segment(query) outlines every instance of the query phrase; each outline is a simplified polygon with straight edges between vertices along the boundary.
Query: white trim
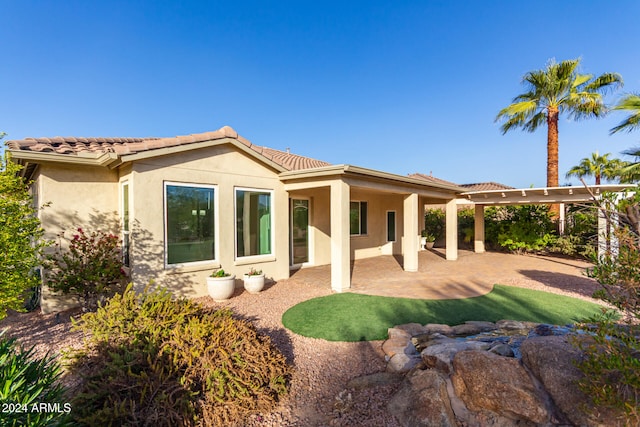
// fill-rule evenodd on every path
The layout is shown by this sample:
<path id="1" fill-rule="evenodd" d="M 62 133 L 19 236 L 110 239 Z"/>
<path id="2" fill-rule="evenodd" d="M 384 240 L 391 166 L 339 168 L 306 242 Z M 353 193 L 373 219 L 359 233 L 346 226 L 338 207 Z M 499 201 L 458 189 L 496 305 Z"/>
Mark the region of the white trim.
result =
<path id="1" fill-rule="evenodd" d="M 314 265 L 313 263 L 312 248 L 311 215 L 312 205 L 310 197 L 291 197 L 289 200 L 289 207 L 291 214 L 293 211 L 293 200 L 306 200 L 308 203 L 307 216 L 307 260 L 306 262 L 294 264 L 293 259 L 293 215 L 291 215 L 289 223 L 289 241 L 291 250 L 289 262 L 290 267 L 296 268 L 300 268 Z"/>
<path id="2" fill-rule="evenodd" d="M 398 229 L 397 224 L 397 211 L 395 210 L 387 210 L 386 213 L 385 218 L 386 228 L 386 242 L 396 242 L 398 233 L 397 234 Z M 388 214 L 393 211 L 394 217 L 394 240 L 388 240 L 389 230 L 389 218 Z"/>
<path id="3" fill-rule="evenodd" d="M 178 269 L 182 269 L 188 267 L 219 265 L 219 196 L 218 185 L 212 184 L 206 184 L 183 182 L 167 181 L 163 181 L 163 216 L 164 238 L 164 268 L 173 270 Z M 214 259 L 210 260 L 206 260 L 173 264 L 168 264 L 168 243 L 167 204 L 167 186 L 173 186 L 197 188 L 207 188 L 213 190 L 213 204 L 214 226 Z"/>
<path id="4" fill-rule="evenodd" d="M 234 230 L 234 257 L 235 265 L 243 265 L 252 262 L 260 262 L 275 261 L 276 248 L 275 231 L 276 206 L 275 199 L 275 191 L 271 189 L 234 186 L 233 201 L 234 208 L 233 212 Z M 262 193 L 268 193 L 270 196 L 270 239 L 271 253 L 266 254 L 243 256 L 238 256 L 238 243 L 237 238 L 238 234 L 237 225 L 237 192 L 239 191 Z"/>

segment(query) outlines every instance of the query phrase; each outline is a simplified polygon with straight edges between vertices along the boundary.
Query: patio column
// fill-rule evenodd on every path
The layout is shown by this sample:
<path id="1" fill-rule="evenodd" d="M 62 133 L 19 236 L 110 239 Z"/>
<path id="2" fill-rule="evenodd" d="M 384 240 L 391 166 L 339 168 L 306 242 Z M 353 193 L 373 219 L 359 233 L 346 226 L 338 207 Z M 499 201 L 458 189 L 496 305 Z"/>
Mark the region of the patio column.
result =
<path id="1" fill-rule="evenodd" d="M 349 185 L 341 180 L 331 183 L 330 197 L 331 213 L 330 219 L 331 229 L 331 286 L 333 291 L 340 292 L 350 287 L 350 189 Z"/>
<path id="2" fill-rule="evenodd" d="M 484 210 L 484 205 L 475 204 L 474 227 L 474 253 L 485 253 L 485 233 Z"/>
<path id="3" fill-rule="evenodd" d="M 456 199 L 451 199 L 446 204 L 446 260 L 457 260 L 458 256 L 458 235 L 457 212 L 457 206 Z"/>
<path id="4" fill-rule="evenodd" d="M 414 272 L 418 271 L 419 228 L 419 211 L 418 194 L 405 195 L 403 209 L 404 216 L 403 245 L 403 257 L 404 263 L 403 267 L 405 271 Z"/>

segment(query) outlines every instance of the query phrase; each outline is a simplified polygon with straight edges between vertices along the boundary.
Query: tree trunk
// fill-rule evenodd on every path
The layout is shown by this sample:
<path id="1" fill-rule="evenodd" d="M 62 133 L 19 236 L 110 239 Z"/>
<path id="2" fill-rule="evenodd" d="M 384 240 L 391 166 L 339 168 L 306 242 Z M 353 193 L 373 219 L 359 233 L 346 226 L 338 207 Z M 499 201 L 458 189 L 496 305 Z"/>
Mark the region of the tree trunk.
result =
<path id="1" fill-rule="evenodd" d="M 547 142 L 547 187 L 559 187 L 558 168 L 558 121 L 559 113 L 557 107 L 548 107 L 547 116 L 548 133 Z M 560 204 L 552 204 L 550 207 L 550 213 L 555 216 L 555 220 L 559 220 Z"/>
<path id="2" fill-rule="evenodd" d="M 598 172 L 595 177 L 595 183 L 596 185 L 600 185 L 601 183 L 601 176 Z"/>

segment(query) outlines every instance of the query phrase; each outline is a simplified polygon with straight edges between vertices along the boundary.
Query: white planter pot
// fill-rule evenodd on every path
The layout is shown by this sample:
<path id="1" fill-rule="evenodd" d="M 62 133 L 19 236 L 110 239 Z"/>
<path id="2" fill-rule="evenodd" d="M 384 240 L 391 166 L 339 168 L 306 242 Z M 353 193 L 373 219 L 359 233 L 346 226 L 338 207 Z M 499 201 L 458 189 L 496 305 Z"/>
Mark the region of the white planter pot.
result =
<path id="1" fill-rule="evenodd" d="M 255 275 L 250 276 L 245 274 L 243 278 L 244 280 L 244 287 L 246 291 L 252 294 L 256 294 L 260 292 L 264 288 L 265 280 L 265 274 Z"/>
<path id="2" fill-rule="evenodd" d="M 233 294 L 235 290 L 235 274 L 230 276 L 222 277 L 207 277 L 207 286 L 209 295 L 216 301 L 223 301 L 229 299 Z"/>

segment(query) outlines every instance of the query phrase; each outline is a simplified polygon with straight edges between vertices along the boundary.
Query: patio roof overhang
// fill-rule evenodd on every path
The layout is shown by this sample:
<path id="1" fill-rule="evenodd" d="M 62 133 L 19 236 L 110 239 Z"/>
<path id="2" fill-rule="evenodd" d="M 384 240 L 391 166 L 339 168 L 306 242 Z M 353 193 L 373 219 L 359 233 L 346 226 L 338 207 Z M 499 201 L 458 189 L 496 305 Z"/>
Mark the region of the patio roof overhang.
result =
<path id="1" fill-rule="evenodd" d="M 566 203 L 589 202 L 594 200 L 594 196 L 597 197 L 606 192 L 619 192 L 636 187 L 632 184 L 608 184 L 606 185 L 574 186 L 558 187 L 530 188 L 495 190 L 477 191 L 461 193 L 459 201 L 462 203 L 470 203 L 484 205 L 508 205 Z"/>
<path id="2" fill-rule="evenodd" d="M 329 186 L 331 182 L 337 179 L 344 182 L 353 187 L 359 187 L 401 194 L 409 194 L 414 193 L 424 197 L 447 200 L 454 199 L 462 193 L 464 188 L 454 185 L 430 182 L 424 180 L 346 164 L 309 169 L 283 172 L 279 174 L 280 179 L 285 185 L 285 190 L 292 191 L 325 186 Z"/>

